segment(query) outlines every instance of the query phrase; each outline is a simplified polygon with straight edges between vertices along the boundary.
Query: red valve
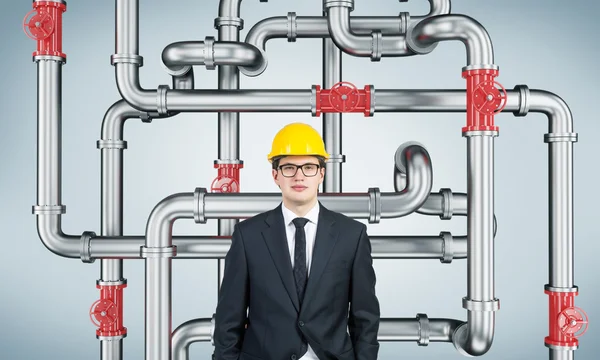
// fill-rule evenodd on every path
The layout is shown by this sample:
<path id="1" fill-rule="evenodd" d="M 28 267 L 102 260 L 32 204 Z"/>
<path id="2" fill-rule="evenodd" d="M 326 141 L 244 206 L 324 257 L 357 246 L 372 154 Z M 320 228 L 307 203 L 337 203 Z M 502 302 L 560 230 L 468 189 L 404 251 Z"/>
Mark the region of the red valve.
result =
<path id="1" fill-rule="evenodd" d="M 330 89 L 322 89 L 316 84 L 316 116 L 320 116 L 321 113 L 358 112 L 362 112 L 366 116 L 372 116 L 371 105 L 371 88 L 367 84 L 363 90 L 357 89 L 354 84 L 347 82 L 338 82 Z"/>
<path id="2" fill-rule="evenodd" d="M 494 115 L 502 110 L 506 105 L 507 96 L 506 91 L 502 85 L 494 81 L 498 74 L 498 70 L 492 69 L 477 69 L 473 70 L 467 70 L 462 73 L 462 77 L 467 80 L 467 126 L 463 127 L 462 132 L 473 131 L 498 131 L 498 127 L 494 125 Z"/>
<path id="3" fill-rule="evenodd" d="M 128 285 L 124 284 L 117 285 L 97 285 L 96 287 L 101 291 L 99 300 L 95 301 L 92 305 L 89 312 L 90 318 L 93 324 L 99 328 L 95 331 L 97 336 L 111 337 L 125 335 L 127 332 L 127 328 L 123 327 L 123 289 Z"/>
<path id="4" fill-rule="evenodd" d="M 62 13 L 66 11 L 66 4 L 61 2 L 51 1 L 33 1 L 33 10 L 27 13 L 23 21 L 23 27 L 26 35 L 32 39 L 37 41 L 37 51 L 33 52 L 33 56 L 45 55 L 62 57 L 66 60 L 66 56 L 62 51 Z"/>
<path id="5" fill-rule="evenodd" d="M 545 337 L 545 343 L 549 345 L 568 347 L 578 346 L 579 342 L 577 338 L 581 336 L 587 330 L 588 318 L 584 311 L 577 307 L 574 307 L 574 296 L 579 294 L 576 292 L 556 292 L 545 289 L 545 293 L 549 295 L 549 336 Z"/>
<path id="6" fill-rule="evenodd" d="M 218 169 L 218 175 L 213 181 L 211 185 L 211 192 L 216 193 L 235 193 L 239 192 L 240 188 L 239 183 L 239 169 L 243 168 L 243 164 L 215 164 L 214 167 Z"/>

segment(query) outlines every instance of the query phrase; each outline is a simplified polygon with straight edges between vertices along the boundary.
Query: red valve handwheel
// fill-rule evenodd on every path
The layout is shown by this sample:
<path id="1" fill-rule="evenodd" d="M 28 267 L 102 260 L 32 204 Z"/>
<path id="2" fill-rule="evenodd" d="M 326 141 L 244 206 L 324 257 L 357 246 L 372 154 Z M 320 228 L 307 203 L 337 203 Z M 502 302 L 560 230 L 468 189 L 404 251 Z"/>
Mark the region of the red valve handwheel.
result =
<path id="1" fill-rule="evenodd" d="M 53 19 L 48 12 L 39 11 L 35 9 L 26 14 L 23 24 L 24 30 L 28 37 L 34 40 L 43 40 L 47 38 L 51 35 L 54 30 Z"/>
<path id="2" fill-rule="evenodd" d="M 330 100 L 331 105 L 338 111 L 347 112 L 353 111 L 358 103 L 359 95 L 358 89 L 352 83 L 346 82 L 339 82 L 334 85 L 331 89 Z"/>
<path id="3" fill-rule="evenodd" d="M 117 319 L 117 311 L 116 306 L 111 300 L 101 299 L 93 303 L 90 309 L 90 319 L 97 327 L 106 326 L 113 324 Z"/>
<path id="4" fill-rule="evenodd" d="M 501 112 L 507 104 L 507 93 L 504 87 L 499 83 L 495 81 L 484 81 L 477 86 L 473 91 L 472 97 L 472 101 L 477 111 L 484 114 L 489 115 L 495 114 Z"/>
<path id="5" fill-rule="evenodd" d="M 560 330 L 563 335 L 570 338 L 574 338 L 582 336 L 587 330 L 588 324 L 588 319 L 587 315 L 581 308 L 575 307 L 568 307 L 558 314 L 557 324 Z"/>
<path id="6" fill-rule="evenodd" d="M 231 193 L 238 192 L 239 188 L 238 182 L 234 179 L 227 176 L 222 176 L 216 178 L 211 185 L 211 192 Z"/>

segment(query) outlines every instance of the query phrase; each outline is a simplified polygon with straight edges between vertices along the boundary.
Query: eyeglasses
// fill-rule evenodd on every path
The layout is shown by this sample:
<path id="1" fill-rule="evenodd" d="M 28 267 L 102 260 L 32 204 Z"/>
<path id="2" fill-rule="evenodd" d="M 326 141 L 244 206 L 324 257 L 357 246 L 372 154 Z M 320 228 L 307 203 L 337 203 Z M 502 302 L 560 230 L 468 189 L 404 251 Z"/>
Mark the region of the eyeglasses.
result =
<path id="1" fill-rule="evenodd" d="M 281 171 L 282 175 L 285 177 L 294 177 L 297 173 L 298 169 L 301 168 L 304 176 L 309 177 L 313 177 L 317 175 L 320 166 L 316 164 L 307 163 L 302 165 L 289 164 L 285 164 L 278 167 Z"/>

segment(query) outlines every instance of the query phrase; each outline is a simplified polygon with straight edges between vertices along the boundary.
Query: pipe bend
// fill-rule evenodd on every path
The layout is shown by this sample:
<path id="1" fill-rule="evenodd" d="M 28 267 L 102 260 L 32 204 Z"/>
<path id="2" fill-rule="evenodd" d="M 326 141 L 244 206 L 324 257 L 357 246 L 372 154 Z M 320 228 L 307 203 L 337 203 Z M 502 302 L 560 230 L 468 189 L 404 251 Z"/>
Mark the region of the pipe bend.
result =
<path id="1" fill-rule="evenodd" d="M 167 247 L 172 245 L 172 227 L 175 220 L 182 218 L 193 218 L 194 212 L 194 193 L 181 193 L 168 196 L 157 204 L 152 211 L 147 222 L 146 235 L 146 247 Z"/>
<path id="2" fill-rule="evenodd" d="M 351 30 L 350 21 L 350 8 L 346 7 L 330 7 L 327 12 L 327 21 L 331 39 L 342 51 L 351 55 L 361 57 L 370 57 L 373 53 L 373 41 L 372 36 L 359 36 Z"/>
<path id="3" fill-rule="evenodd" d="M 124 100 L 119 100 L 112 105 L 106 112 L 102 122 L 101 139 L 104 140 L 123 140 L 124 122 L 129 119 L 141 117 L 144 113 L 133 108 Z"/>
<path id="4" fill-rule="evenodd" d="M 62 231 L 61 226 L 60 215 L 36 215 L 37 219 L 37 228 L 38 234 L 42 242 L 48 250 L 57 255 L 67 258 L 80 258 L 81 254 L 81 238 L 77 236 L 66 235 Z"/>
<path id="5" fill-rule="evenodd" d="M 481 356 L 488 352 L 493 342 L 494 332 L 495 313 L 492 311 L 469 311 L 468 321 L 459 326 L 454 333 L 453 339 L 453 343 L 456 349 L 464 356 Z"/>
<path id="6" fill-rule="evenodd" d="M 118 89 L 124 100 L 137 110 L 147 112 L 156 112 L 158 107 L 157 102 L 157 90 L 148 90 L 142 89 L 139 80 L 139 69 L 137 64 L 127 63 L 115 63 L 116 80 Z"/>
<path id="7" fill-rule="evenodd" d="M 173 331 L 172 340 L 172 360 L 189 360 L 189 347 L 192 343 L 202 341 L 211 341 L 212 337 L 213 329 L 212 319 L 202 318 L 200 319 L 192 319 L 182 324 Z"/>
<path id="8" fill-rule="evenodd" d="M 529 112 L 537 112 L 545 114 L 549 120 L 549 133 L 569 133 L 573 132 L 573 120 L 571 110 L 563 99 L 559 96 L 550 92 L 542 90 L 530 90 L 529 99 Z"/>
<path id="9" fill-rule="evenodd" d="M 438 41 L 458 40 L 465 44 L 467 52 L 467 66 L 494 65 L 493 49 L 490 37 L 486 30 L 479 22 L 472 18 L 464 15 L 447 14 L 430 17 L 410 26 L 407 32 L 407 44 L 411 50 L 417 53 L 423 54 L 431 52 Z"/>
<path id="10" fill-rule="evenodd" d="M 418 22 L 427 18 L 439 15 L 445 15 L 451 13 L 451 4 L 450 0 L 429 0 L 430 6 L 430 10 L 428 14 L 421 16 L 411 16 L 411 22 Z"/>

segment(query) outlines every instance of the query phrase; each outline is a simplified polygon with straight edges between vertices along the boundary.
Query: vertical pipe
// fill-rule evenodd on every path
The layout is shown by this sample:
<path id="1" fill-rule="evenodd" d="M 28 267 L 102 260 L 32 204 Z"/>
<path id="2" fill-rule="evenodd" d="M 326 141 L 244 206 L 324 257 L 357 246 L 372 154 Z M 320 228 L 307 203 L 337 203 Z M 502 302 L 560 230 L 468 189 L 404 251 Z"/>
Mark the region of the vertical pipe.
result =
<path id="1" fill-rule="evenodd" d="M 571 350 L 551 349 L 549 349 L 550 353 L 549 359 L 552 360 L 573 360 L 574 358 L 574 352 Z"/>
<path id="2" fill-rule="evenodd" d="M 342 113 L 323 113 L 323 137 L 326 151 L 333 157 L 326 163 L 326 170 L 323 185 L 323 192 L 341 192 L 342 190 L 342 123 Z M 338 82 L 342 81 L 342 65 L 341 61 L 342 57 L 341 51 L 333 42 L 330 38 L 323 38 L 323 88 L 330 88 Z"/>
<path id="3" fill-rule="evenodd" d="M 115 54 L 139 55 L 139 21 L 138 0 L 116 0 L 115 19 L 116 31 Z"/>

